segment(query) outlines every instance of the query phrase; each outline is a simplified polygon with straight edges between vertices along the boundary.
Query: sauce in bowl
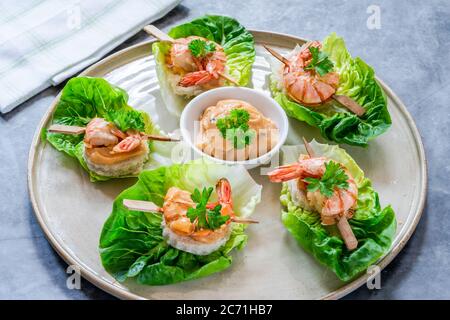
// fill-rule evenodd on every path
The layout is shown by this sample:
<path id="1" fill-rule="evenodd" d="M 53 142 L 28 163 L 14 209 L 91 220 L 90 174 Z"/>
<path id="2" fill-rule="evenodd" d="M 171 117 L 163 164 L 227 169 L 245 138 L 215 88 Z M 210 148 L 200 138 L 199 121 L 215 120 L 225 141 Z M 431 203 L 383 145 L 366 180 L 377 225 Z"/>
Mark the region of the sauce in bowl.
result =
<path id="1" fill-rule="evenodd" d="M 275 123 L 270 119 L 266 117 L 256 108 L 252 105 L 242 100 L 228 99 L 218 101 L 216 104 L 205 109 L 200 118 L 200 125 L 199 132 L 197 136 L 196 146 L 205 153 L 216 158 L 224 160 L 239 161 L 253 159 L 258 157 L 268 152 L 277 144 L 279 137 L 279 131 Z"/>

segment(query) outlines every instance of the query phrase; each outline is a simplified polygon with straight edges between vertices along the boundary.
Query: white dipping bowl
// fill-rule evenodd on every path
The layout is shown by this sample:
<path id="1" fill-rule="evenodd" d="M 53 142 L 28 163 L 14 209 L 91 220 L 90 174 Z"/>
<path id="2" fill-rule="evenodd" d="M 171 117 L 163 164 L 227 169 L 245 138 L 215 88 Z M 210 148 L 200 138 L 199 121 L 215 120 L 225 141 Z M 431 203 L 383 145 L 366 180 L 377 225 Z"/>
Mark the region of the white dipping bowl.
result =
<path id="1" fill-rule="evenodd" d="M 230 165 L 244 165 L 246 169 L 251 169 L 268 162 L 279 150 L 284 143 L 286 139 L 288 131 L 288 120 L 284 111 L 274 99 L 262 92 L 257 90 L 243 87 L 223 87 L 207 91 L 199 95 L 190 101 L 184 109 L 181 115 L 180 122 L 180 128 L 183 141 L 189 145 L 197 154 L 218 163 Z M 213 157 L 199 149 L 195 144 L 195 134 L 198 134 L 198 122 L 205 109 L 216 104 L 219 100 L 232 99 L 242 100 L 252 105 L 256 108 L 266 117 L 271 119 L 276 125 L 279 130 L 279 136 L 278 143 L 268 152 L 256 158 L 243 161 L 235 161 L 225 160 Z M 195 127 L 197 122 L 197 131 Z"/>

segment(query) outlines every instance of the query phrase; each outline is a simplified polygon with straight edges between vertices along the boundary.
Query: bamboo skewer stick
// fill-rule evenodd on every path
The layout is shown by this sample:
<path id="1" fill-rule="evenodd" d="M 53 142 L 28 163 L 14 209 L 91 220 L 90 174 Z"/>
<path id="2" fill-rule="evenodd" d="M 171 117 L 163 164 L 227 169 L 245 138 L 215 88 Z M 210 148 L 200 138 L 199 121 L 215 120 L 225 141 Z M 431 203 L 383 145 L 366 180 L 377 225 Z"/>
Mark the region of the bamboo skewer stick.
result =
<path id="1" fill-rule="evenodd" d="M 160 41 L 163 41 L 172 43 L 172 44 L 177 42 L 176 39 L 175 39 L 171 37 L 167 34 L 153 25 L 148 25 L 143 28 L 145 32 L 149 33 L 148 34 L 153 36 Z M 222 72 L 218 72 L 219 76 L 232 83 L 237 86 L 239 86 L 239 84 L 236 80 Z"/>
<path id="2" fill-rule="evenodd" d="M 342 105 L 355 114 L 360 117 L 364 114 L 366 110 L 354 100 L 347 96 L 334 94 L 333 96 L 332 94 L 332 99 L 333 99 Z M 280 54 L 274 50 L 263 44 L 263 47 L 278 60 L 287 66 L 289 66 L 289 60 L 284 57 Z"/>
<path id="3" fill-rule="evenodd" d="M 358 245 L 358 242 L 351 228 L 345 215 L 342 215 L 342 216 L 338 218 L 337 226 L 346 245 L 347 249 L 351 251 L 352 250 L 356 249 Z M 315 154 L 310 145 L 303 136 L 303 141 L 308 154 L 311 158 L 315 158 Z"/>
<path id="4" fill-rule="evenodd" d="M 337 95 L 335 94 L 331 97 L 335 100 L 360 117 L 364 114 L 366 110 L 354 100 L 344 95 Z"/>
<path id="5" fill-rule="evenodd" d="M 48 132 L 55 133 L 73 134 L 75 135 L 84 133 L 86 129 L 85 127 L 73 126 L 57 124 L 53 124 L 48 128 Z"/>
<path id="6" fill-rule="evenodd" d="M 157 212 L 155 213 L 161 212 L 161 208 L 152 202 L 148 201 L 126 199 L 125 199 L 124 198 L 123 203 L 123 204 L 127 209 L 135 211 L 152 212 Z"/>
<path id="7" fill-rule="evenodd" d="M 220 72 L 218 72 L 219 76 L 220 76 L 226 80 L 232 83 L 236 86 L 239 86 L 239 84 L 236 80 L 229 76 L 224 73 Z"/>
<path id="8" fill-rule="evenodd" d="M 244 218 L 240 218 L 234 217 L 230 219 L 232 220 L 232 221 L 237 223 L 250 224 L 258 224 L 259 222 L 259 221 L 251 219 Z"/>
<path id="9" fill-rule="evenodd" d="M 314 157 L 314 151 L 313 151 L 311 146 L 303 136 L 302 139 L 307 152 L 310 157 Z"/>
<path id="10" fill-rule="evenodd" d="M 164 136 L 154 135 L 147 134 L 140 132 L 141 136 L 148 138 L 149 140 L 160 141 L 175 142 L 179 142 L 180 140 L 181 139 Z"/>
<path id="11" fill-rule="evenodd" d="M 164 32 L 153 25 L 148 25 L 144 27 L 144 31 L 158 39 L 158 40 L 163 41 L 174 43 L 175 43 L 175 39 L 174 39 Z"/>
<path id="12" fill-rule="evenodd" d="M 316 157 L 315 154 L 315 153 L 312 148 L 308 141 L 303 137 L 302 138 L 302 139 L 304 143 L 304 145 L 309 156 L 312 158 Z"/>
<path id="13" fill-rule="evenodd" d="M 159 207 L 152 202 L 148 201 L 136 200 L 128 199 L 124 199 L 123 204 L 127 209 L 135 211 L 151 212 L 156 213 L 162 213 L 162 208 Z M 234 217 L 230 220 L 237 223 L 248 224 L 255 224 L 259 223 L 259 221 L 251 219 Z"/>
<path id="14" fill-rule="evenodd" d="M 264 44 L 263 43 L 263 47 L 272 55 L 281 62 L 287 66 L 289 66 L 289 60 L 284 57 L 276 51 L 272 49 Z"/>
<path id="15" fill-rule="evenodd" d="M 346 245 L 347 249 L 351 251 L 357 248 L 358 244 L 358 241 L 355 236 L 348 222 L 348 221 L 344 214 L 343 216 L 339 218 L 337 225 L 337 226 Z"/>
<path id="16" fill-rule="evenodd" d="M 56 124 L 53 124 L 48 128 L 48 132 L 55 133 L 71 134 L 75 135 L 85 133 L 86 127 L 72 126 Z M 166 136 L 152 135 L 141 132 L 140 131 L 141 136 L 142 136 L 151 140 L 161 141 L 176 142 L 180 141 L 180 139 L 168 137 Z"/>

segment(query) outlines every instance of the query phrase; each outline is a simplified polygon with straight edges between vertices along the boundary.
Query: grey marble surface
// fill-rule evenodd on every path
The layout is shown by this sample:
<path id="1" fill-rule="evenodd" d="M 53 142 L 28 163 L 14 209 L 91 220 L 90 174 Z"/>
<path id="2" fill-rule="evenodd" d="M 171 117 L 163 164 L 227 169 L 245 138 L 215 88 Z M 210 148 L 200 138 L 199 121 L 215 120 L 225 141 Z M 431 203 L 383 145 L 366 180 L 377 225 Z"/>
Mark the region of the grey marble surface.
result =
<path id="1" fill-rule="evenodd" d="M 450 117 L 450 80 L 446 78 L 450 71 L 450 4 L 449 0 L 435 1 L 390 1 L 386 0 L 370 1 L 295 1 L 291 0 L 277 1 L 236 0 L 228 1 L 189 0 L 184 2 L 166 17 L 156 22 L 157 27 L 167 30 L 171 26 L 206 13 L 219 13 L 233 16 L 247 27 L 295 34 L 305 38 L 320 39 L 333 30 L 345 38 L 350 51 L 358 55 L 375 68 L 377 75 L 387 83 L 405 103 L 414 118 L 422 136 L 427 155 L 429 179 L 427 206 L 414 235 L 401 253 L 382 273 L 382 290 L 368 290 L 365 286 L 348 295 L 345 299 L 450 299 L 450 221 L 448 217 L 450 206 L 448 186 L 450 168 L 447 158 L 450 154 L 449 137 Z M 61 88 L 61 86 L 46 90 L 0 118 L 0 299 L 108 299 L 113 298 L 84 280 L 80 290 L 69 290 L 66 286 L 66 265 L 51 247 L 37 223 L 29 200 L 26 182 L 27 154 L 36 127 L 41 117 Z M 381 10 L 381 29 L 368 30 L 366 22 L 369 16 L 366 9 L 371 5 L 378 5 Z M 122 45 L 119 49 L 148 38 L 142 31 Z"/>

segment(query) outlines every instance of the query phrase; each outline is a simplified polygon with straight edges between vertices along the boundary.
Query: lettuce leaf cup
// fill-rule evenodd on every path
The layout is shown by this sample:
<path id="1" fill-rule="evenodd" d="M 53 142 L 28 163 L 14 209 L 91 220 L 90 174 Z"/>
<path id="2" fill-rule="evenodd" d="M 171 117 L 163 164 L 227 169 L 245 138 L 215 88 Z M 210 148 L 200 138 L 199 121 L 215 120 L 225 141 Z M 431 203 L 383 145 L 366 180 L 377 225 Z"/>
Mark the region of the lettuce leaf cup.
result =
<path id="1" fill-rule="evenodd" d="M 160 134 L 159 129 L 152 122 L 147 113 L 134 109 L 128 105 L 128 95 L 124 90 L 109 83 L 102 78 L 76 77 L 68 81 L 63 89 L 52 118 L 51 124 L 85 127 L 93 118 L 102 118 L 124 132 L 128 130 L 135 130 L 148 134 Z M 75 135 L 69 134 L 48 132 L 45 128 L 40 136 L 57 149 L 78 160 L 83 168 L 88 172 L 92 182 L 108 180 L 112 178 L 119 178 L 137 176 L 137 174 L 120 174 L 120 172 L 129 172 L 131 168 L 139 170 L 142 165 L 146 167 L 156 166 L 162 163 L 169 163 L 171 145 L 163 142 L 150 141 L 142 142 L 146 152 L 135 161 L 125 161 L 114 171 L 118 174 L 101 174 L 97 171 L 92 170 L 92 166 L 88 165 L 85 154 L 84 133 Z"/>
<path id="2" fill-rule="evenodd" d="M 376 262 L 389 251 L 396 232 L 397 224 L 395 214 L 391 206 L 381 208 L 377 192 L 372 188 L 370 180 L 364 176 L 363 172 L 349 155 L 342 149 L 335 145 L 320 144 L 314 141 L 309 143 L 317 157 L 323 156 L 344 165 L 353 177 L 358 188 L 358 194 L 357 205 L 352 218 L 348 220 L 354 234 L 358 241 L 357 249 L 351 251 L 347 250 L 346 246 L 337 229 L 336 225 L 322 225 L 320 213 L 303 209 L 302 205 L 294 200 L 288 183 L 283 183 L 280 199 L 283 209 L 281 217 L 283 224 L 301 246 L 310 253 L 322 264 L 329 268 L 343 281 L 348 281 L 354 278 Z M 283 164 L 296 162 L 300 154 L 306 154 L 305 146 L 287 146 L 283 151 Z"/>
<path id="3" fill-rule="evenodd" d="M 254 182 L 243 166 L 228 166 L 212 163 L 199 159 L 186 164 L 177 164 L 143 172 L 139 176 L 138 182 L 133 186 L 123 191 L 114 202 L 112 212 L 103 227 L 99 243 L 100 256 L 104 268 L 120 282 L 133 277 L 139 284 L 150 285 L 165 285 L 204 277 L 224 270 L 230 266 L 232 262 L 231 252 L 235 249 L 242 249 L 246 244 L 247 236 L 244 232 L 245 228 L 243 224 L 231 223 L 231 233 L 225 244 L 215 251 L 206 255 L 198 255 L 177 249 L 168 244 L 168 240 L 163 234 L 163 219 L 160 213 L 133 211 L 126 208 L 123 203 L 124 199 L 151 201 L 159 207 L 163 206 L 164 198 L 169 189 L 175 187 L 193 193 L 195 189 L 207 188 L 214 185 L 223 177 L 227 177 L 232 187 L 232 197 L 234 213 L 239 217 L 245 218 L 251 215 L 260 201 L 262 187 Z"/>
<path id="4" fill-rule="evenodd" d="M 200 37 L 209 41 L 216 47 L 215 50 L 221 47 L 226 57 L 224 73 L 235 81 L 241 86 L 245 86 L 249 83 L 251 76 L 251 70 L 255 57 L 254 40 L 252 34 L 248 31 L 236 20 L 230 17 L 217 15 L 207 15 L 177 26 L 171 29 L 168 34 L 175 39 L 194 37 Z M 226 85 L 232 84 L 225 79 L 214 84 L 196 85 L 183 87 L 179 85 L 180 81 L 180 75 L 175 73 L 169 66 L 168 60 L 169 60 L 172 44 L 165 42 L 155 42 L 151 48 L 155 57 L 157 74 L 159 81 L 163 100 L 170 112 L 175 115 L 180 116 L 183 109 L 189 99 L 205 91 L 209 88 Z M 184 76 L 185 70 L 180 70 L 180 68 L 175 68 Z"/>
<path id="5" fill-rule="evenodd" d="M 391 126 L 391 119 L 387 107 L 386 95 L 375 78 L 374 70 L 358 57 L 352 58 L 346 47 L 343 39 L 332 33 L 323 40 L 321 51 L 326 54 L 332 63 L 330 71 L 339 74 L 339 81 L 336 94 L 346 96 L 352 99 L 365 109 L 365 113 L 359 117 L 332 99 L 320 106 L 311 107 L 293 100 L 287 93 L 284 87 L 280 71 L 282 67 L 281 63 L 272 59 L 272 71 L 270 88 L 274 98 L 284 109 L 288 116 L 304 122 L 319 129 L 322 136 L 328 140 L 357 146 L 366 147 L 369 141 L 385 132 Z"/>

